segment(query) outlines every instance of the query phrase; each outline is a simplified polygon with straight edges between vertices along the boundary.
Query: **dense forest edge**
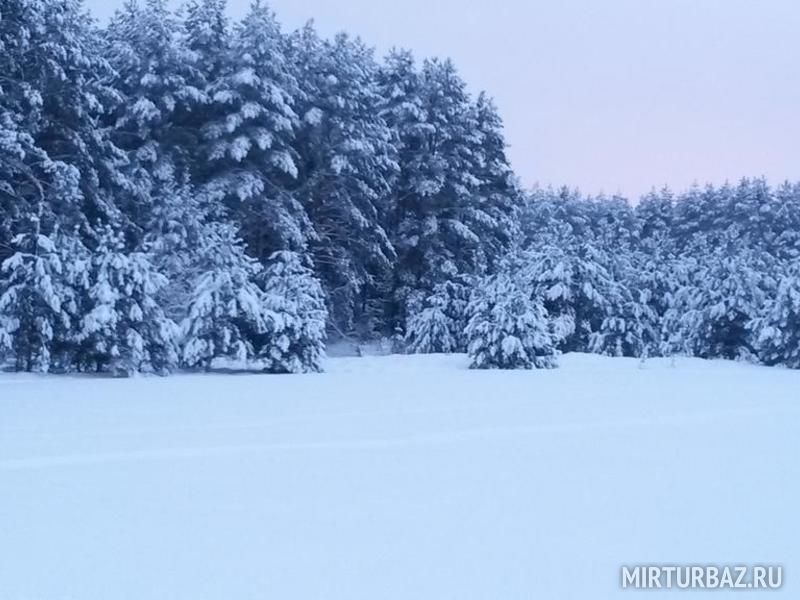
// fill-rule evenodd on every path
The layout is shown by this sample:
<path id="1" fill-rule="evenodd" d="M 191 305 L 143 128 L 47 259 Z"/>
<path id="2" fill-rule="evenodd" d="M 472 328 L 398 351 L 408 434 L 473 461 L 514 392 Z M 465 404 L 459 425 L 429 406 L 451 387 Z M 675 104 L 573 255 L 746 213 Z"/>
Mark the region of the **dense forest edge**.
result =
<path id="1" fill-rule="evenodd" d="M 390 352 L 467 352 L 474 368 L 555 368 L 559 352 L 586 352 L 641 358 L 678 355 L 745 360 L 800 369 L 800 183 L 771 186 L 761 177 L 682 191 L 654 190 L 635 203 L 618 196 L 588 196 L 570 188 L 523 190 L 509 165 L 501 117 L 488 94 L 471 95 L 451 60 L 416 60 L 408 50 L 394 50 L 381 59 L 361 39 L 342 34 L 326 40 L 311 25 L 286 33 L 267 4 L 256 0 L 241 21 L 229 21 L 224 0 L 191 0 L 173 12 L 164 0 L 128 1 L 103 28 L 88 15 L 80 0 L 3 0 L 0 15 L 0 362 L 17 371 L 167 374 L 179 369 L 209 369 L 225 361 L 277 374 L 321 371 L 326 341 L 381 342 Z"/>

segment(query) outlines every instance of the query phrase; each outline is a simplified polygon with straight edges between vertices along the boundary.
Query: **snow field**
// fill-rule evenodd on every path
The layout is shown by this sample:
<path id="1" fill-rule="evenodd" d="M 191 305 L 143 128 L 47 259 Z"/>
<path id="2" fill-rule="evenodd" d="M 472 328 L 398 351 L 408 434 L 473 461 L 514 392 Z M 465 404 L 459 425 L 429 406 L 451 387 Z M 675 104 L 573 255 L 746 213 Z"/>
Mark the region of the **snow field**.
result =
<path id="1" fill-rule="evenodd" d="M 648 594 L 619 589 L 619 566 L 646 563 L 775 563 L 785 565 L 786 585 L 775 597 L 797 597 L 793 574 L 800 561 L 800 463 L 800 373 L 726 362 L 680 359 L 673 369 L 667 360 L 638 361 L 576 354 L 560 357 L 560 369 L 529 371 L 469 371 L 465 355 L 329 358 L 325 374 L 281 376 L 247 375 L 188 375 L 120 380 L 84 377 L 0 375 L 0 599 L 41 600 L 457 599 L 610 598 Z M 714 592 L 714 598 L 741 597 L 741 592 Z"/>

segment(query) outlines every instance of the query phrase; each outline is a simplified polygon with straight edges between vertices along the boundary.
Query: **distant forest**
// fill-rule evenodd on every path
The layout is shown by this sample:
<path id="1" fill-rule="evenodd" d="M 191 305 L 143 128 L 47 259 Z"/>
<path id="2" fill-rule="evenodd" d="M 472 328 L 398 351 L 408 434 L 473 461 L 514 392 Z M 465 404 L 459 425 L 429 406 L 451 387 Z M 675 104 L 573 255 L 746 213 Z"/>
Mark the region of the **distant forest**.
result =
<path id="1" fill-rule="evenodd" d="M 358 38 L 343 34 L 326 40 L 311 26 L 284 32 L 267 4 L 256 0 L 241 21 L 229 21 L 224 0 L 191 0 L 173 13 L 165 0 L 129 0 L 104 28 L 91 19 L 79 0 L 2 0 L 0 18 L 0 361 L 17 370 L 46 372 L 167 373 L 180 369 L 210 369 L 223 360 L 274 373 L 320 371 L 326 340 L 379 341 L 396 352 L 468 352 L 474 368 L 556 367 L 558 353 L 574 351 L 643 358 L 680 354 L 800 367 L 800 184 L 770 186 L 760 178 L 680 192 L 653 191 L 634 204 L 621 197 L 588 197 L 568 188 L 523 190 L 509 165 L 501 118 L 488 95 L 470 96 L 452 61 L 433 59 L 416 61 L 409 50 L 394 50 L 381 59 Z"/>

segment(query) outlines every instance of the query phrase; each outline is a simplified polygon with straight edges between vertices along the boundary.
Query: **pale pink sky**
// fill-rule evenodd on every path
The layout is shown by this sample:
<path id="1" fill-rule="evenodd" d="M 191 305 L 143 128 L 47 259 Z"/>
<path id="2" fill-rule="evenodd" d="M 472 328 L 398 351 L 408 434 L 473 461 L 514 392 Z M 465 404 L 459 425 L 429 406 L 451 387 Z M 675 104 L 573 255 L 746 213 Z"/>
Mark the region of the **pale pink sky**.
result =
<path id="1" fill-rule="evenodd" d="M 635 197 L 654 186 L 686 187 L 695 181 L 716 183 L 746 175 L 764 175 L 774 182 L 800 179 L 800 2 L 794 0 L 327 0 L 272 0 L 271 4 L 287 29 L 296 28 L 312 17 L 323 34 L 344 30 L 362 37 L 382 53 L 392 46 L 407 46 L 419 56 L 448 56 L 453 58 L 473 92 L 486 89 L 494 96 L 503 116 L 513 165 L 525 184 L 568 184 L 589 192 L 621 192 Z M 103 20 L 124 0 L 87 0 L 87 4 Z M 229 0 L 231 15 L 241 16 L 250 0 Z"/>

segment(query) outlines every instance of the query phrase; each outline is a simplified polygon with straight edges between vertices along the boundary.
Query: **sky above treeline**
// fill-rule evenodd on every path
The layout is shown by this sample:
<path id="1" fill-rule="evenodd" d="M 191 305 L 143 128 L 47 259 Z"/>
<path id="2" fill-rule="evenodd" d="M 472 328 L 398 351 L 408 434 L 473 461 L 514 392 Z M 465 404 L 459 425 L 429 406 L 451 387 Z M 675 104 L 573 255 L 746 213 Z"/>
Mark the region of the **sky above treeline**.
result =
<path id="1" fill-rule="evenodd" d="M 771 181 L 800 180 L 800 1 L 791 0 L 426 0 L 273 0 L 269 2 L 288 31 L 313 18 L 319 31 L 328 36 L 342 30 L 360 36 L 382 54 L 393 46 L 410 48 L 419 57 L 451 57 L 474 93 L 485 89 L 495 98 L 505 122 L 510 159 L 523 184 L 568 185 L 589 193 L 623 194 L 634 198 L 654 187 L 686 188 L 694 182 L 720 183 L 746 176 L 767 176 Z M 85 0 L 89 7 L 103 23 L 125 0 Z M 231 17 L 244 15 L 250 0 L 228 0 Z"/>

